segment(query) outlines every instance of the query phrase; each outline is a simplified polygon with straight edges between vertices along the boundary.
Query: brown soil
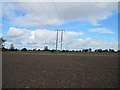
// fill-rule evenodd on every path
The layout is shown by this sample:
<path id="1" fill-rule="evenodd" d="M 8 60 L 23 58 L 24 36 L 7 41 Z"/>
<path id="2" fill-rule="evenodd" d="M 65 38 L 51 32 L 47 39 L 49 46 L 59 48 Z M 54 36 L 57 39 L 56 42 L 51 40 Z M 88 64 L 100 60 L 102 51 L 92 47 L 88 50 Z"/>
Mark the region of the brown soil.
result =
<path id="1" fill-rule="evenodd" d="M 3 73 L 3 79 L 2 84 L 3 82 L 3 88 L 116 88 L 118 83 L 118 57 L 117 53 L 111 54 L 113 53 L 105 54 L 106 53 L 96 54 L 95 53 L 88 55 L 90 54 L 78 55 L 66 55 L 68 54 L 61 55 L 55 54 L 47 55 L 35 54 L 12 53 L 3 53 L 3 61 L 2 67 Z"/>

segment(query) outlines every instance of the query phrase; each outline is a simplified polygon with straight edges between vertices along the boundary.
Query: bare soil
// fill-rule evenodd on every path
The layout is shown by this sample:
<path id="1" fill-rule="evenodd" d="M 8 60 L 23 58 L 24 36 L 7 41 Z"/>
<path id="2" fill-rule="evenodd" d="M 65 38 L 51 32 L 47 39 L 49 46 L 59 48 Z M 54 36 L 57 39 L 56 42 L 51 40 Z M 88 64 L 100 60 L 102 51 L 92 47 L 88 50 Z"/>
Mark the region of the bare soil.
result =
<path id="1" fill-rule="evenodd" d="M 118 87 L 118 54 L 116 53 L 81 53 L 74 55 L 76 54 L 66 54 L 68 53 L 62 54 L 45 54 L 33 53 L 29 54 L 21 53 L 13 53 L 3 52 L 2 67 L 2 76 L 3 74 L 2 87 L 5 88 L 114 88 Z"/>

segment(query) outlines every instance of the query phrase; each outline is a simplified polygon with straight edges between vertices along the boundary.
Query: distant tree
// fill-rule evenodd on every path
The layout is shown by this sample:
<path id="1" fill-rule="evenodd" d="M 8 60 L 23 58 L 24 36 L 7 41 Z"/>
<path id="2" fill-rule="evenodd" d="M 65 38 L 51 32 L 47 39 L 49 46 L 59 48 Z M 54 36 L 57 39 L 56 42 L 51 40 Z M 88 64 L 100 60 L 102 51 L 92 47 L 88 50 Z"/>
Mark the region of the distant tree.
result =
<path id="1" fill-rule="evenodd" d="M 98 49 L 96 49 L 95 52 L 98 52 Z"/>
<path id="2" fill-rule="evenodd" d="M 14 51 L 18 51 L 20 50 L 16 48 L 15 50 L 14 48 Z"/>
<path id="3" fill-rule="evenodd" d="M 33 49 L 33 51 L 37 51 L 37 49 Z"/>
<path id="4" fill-rule="evenodd" d="M 0 38 L 0 45 L 2 45 L 6 40 L 2 38 Z"/>
<path id="5" fill-rule="evenodd" d="M 46 47 L 45 45 L 44 50 L 44 51 L 48 51 L 49 50 L 47 45 Z"/>
<path id="6" fill-rule="evenodd" d="M 65 50 L 62 50 L 62 52 L 65 52 Z"/>
<path id="7" fill-rule="evenodd" d="M 79 52 L 77 49 L 75 52 Z"/>
<path id="8" fill-rule="evenodd" d="M 13 51 L 15 50 L 15 48 L 14 44 L 11 44 L 10 47 L 11 48 L 8 50 Z"/>
<path id="9" fill-rule="evenodd" d="M 120 52 L 120 50 L 117 50 L 117 52 Z"/>
<path id="10" fill-rule="evenodd" d="M 38 51 L 41 51 L 39 48 Z"/>
<path id="11" fill-rule="evenodd" d="M 88 51 L 91 52 L 92 50 L 90 47 Z"/>
<path id="12" fill-rule="evenodd" d="M 88 52 L 90 50 L 86 49 L 83 49 L 83 52 Z"/>
<path id="13" fill-rule="evenodd" d="M 7 48 L 6 50 L 4 43 L 6 40 L 2 38 L 0 38 L 0 50 L 1 48 L 4 52 L 5 49 L 6 52 Z"/>
<path id="14" fill-rule="evenodd" d="M 72 52 L 75 52 L 73 49 Z"/>
<path id="15" fill-rule="evenodd" d="M 69 52 L 69 50 L 64 51 L 67 52 Z"/>
<path id="16" fill-rule="evenodd" d="M 55 52 L 54 48 L 53 50 L 52 48 L 51 52 Z"/>
<path id="17" fill-rule="evenodd" d="M 56 50 L 59 52 L 60 52 L 60 50 Z"/>
<path id="18" fill-rule="evenodd" d="M 25 48 L 21 49 L 21 51 L 28 51 L 26 50 L 28 49 Z"/>
<path id="19" fill-rule="evenodd" d="M 103 52 L 103 50 L 101 49 L 96 49 L 95 52 Z"/>
<path id="20" fill-rule="evenodd" d="M 31 50 L 26 50 L 29 51 L 33 51 Z"/>
<path id="21" fill-rule="evenodd" d="M 32 49 L 32 51 L 36 51 L 36 49 Z"/>
<path id="22" fill-rule="evenodd" d="M 116 52 L 112 49 L 109 49 L 109 52 Z"/>
<path id="23" fill-rule="evenodd" d="M 108 50 L 106 49 L 104 50 L 102 51 L 104 52 L 108 52 Z"/>

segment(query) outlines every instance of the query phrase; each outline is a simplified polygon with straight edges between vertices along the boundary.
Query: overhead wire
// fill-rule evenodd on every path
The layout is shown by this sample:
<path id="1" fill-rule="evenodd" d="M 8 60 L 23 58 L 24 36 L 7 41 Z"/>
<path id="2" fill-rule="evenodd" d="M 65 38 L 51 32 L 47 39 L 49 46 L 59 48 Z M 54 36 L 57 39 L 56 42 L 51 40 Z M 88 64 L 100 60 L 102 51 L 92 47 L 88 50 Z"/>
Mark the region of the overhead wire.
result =
<path id="1" fill-rule="evenodd" d="M 53 21 L 48 12 L 44 7 L 42 3 L 40 2 L 38 2 L 42 8 L 43 10 L 46 14 L 49 19 L 49 20 L 51 23 L 52 26 Z"/>
<path id="2" fill-rule="evenodd" d="M 54 1 L 55 0 L 51 0 L 53 1 L 53 4 L 55 8 L 57 15 L 59 21 L 60 19 L 60 14 L 58 13 L 58 9 Z M 65 30 L 61 29 L 63 30 L 58 30 L 61 31 L 61 51 L 63 46 L 63 44 L 62 46 L 63 38 L 63 32 L 65 32 Z M 60 28 L 59 26 L 58 28 Z"/>
<path id="3" fill-rule="evenodd" d="M 31 5 L 28 4 L 28 2 L 24 1 L 25 2 L 25 4 L 29 9 L 32 10 L 33 14 L 39 18 L 41 19 L 40 14 L 39 12 L 36 12 L 38 10 L 39 11 L 39 10 L 42 10 L 44 14 L 45 13 L 45 15 L 48 19 L 49 22 L 51 22 L 51 25 L 52 25 L 52 20 L 48 13 L 46 9 L 44 8 L 44 6 L 40 3 L 39 2 L 37 3 L 39 5 L 37 6 L 38 8 L 36 8 L 37 10 L 35 10 L 34 8 L 31 7 Z M 49 23 L 45 25 L 50 26 L 50 24 Z M 42 23 L 44 23 L 43 21 Z M 40 9 L 38 10 L 38 9 Z"/>
<path id="4" fill-rule="evenodd" d="M 44 8 L 43 4 L 40 2 L 37 3 L 41 5 L 38 5 L 39 9 L 41 6 L 42 10 L 46 13 L 45 15 L 48 17 L 49 21 L 51 22 L 51 25 L 52 25 L 52 22 L 54 24 L 54 22 L 50 16 L 47 10 Z M 38 12 L 36 12 L 26 1 L 25 3 L 34 13 L 38 17 L 41 18 L 39 15 Z M 58 20 L 59 20 L 59 17 L 60 17 L 58 13 L 58 10 L 55 3 L 54 0 L 53 0 L 53 4 L 55 8 L 55 10 L 57 14 Z M 63 30 L 61 31 L 61 36 L 63 36 Z M 57 32 L 57 37 L 60 36 L 58 35 L 59 33 L 58 33 L 59 30 Z M 61 38 L 61 44 L 62 44 L 62 38 Z M 50 24 L 48 23 L 48 26 L 50 26 Z M 58 42 L 58 38 L 57 38 L 57 42 Z M 58 27 L 59 28 L 59 27 Z M 61 46 L 62 46 L 62 45 Z M 62 47 L 61 48 L 62 48 Z"/>
<path id="5" fill-rule="evenodd" d="M 29 2 L 25 2 L 25 4 L 31 9 L 29 10 L 33 10 L 31 11 L 35 13 L 33 13 L 36 17 L 37 15 L 40 19 L 40 17 L 36 11 L 27 3 Z"/>
<path id="6" fill-rule="evenodd" d="M 41 4 L 37 6 L 40 8 L 41 8 L 42 11 L 45 12 L 46 17 L 50 20 L 47 21 L 50 21 L 52 24 L 52 21 L 49 15 L 46 10 L 41 3 L 38 2 L 38 4 Z M 25 1 L 25 4 L 33 11 L 34 15 L 35 15 L 40 18 L 42 17 L 39 16 L 39 12 L 35 12 L 37 11 L 33 9 L 28 3 L 28 2 Z M 46 25 L 51 26 L 49 24 Z M 36 3 L 36 2 L 35 1 L 35 3 Z"/>
<path id="7" fill-rule="evenodd" d="M 51 23 L 51 25 L 55 23 L 52 19 L 47 11 L 44 7 L 42 3 L 40 2 L 38 2 L 42 8 L 45 12 L 49 19 Z M 57 31 L 56 40 L 56 51 L 58 47 L 58 42 L 57 44 L 58 40 L 58 31 L 56 30 Z"/>

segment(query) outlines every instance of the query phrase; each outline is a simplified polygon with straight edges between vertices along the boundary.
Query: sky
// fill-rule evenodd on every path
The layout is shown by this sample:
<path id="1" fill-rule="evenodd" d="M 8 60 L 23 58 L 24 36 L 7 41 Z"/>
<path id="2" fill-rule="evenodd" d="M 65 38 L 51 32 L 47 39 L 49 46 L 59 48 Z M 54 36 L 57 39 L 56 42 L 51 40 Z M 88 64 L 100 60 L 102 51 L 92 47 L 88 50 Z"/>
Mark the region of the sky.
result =
<path id="1" fill-rule="evenodd" d="M 0 10 L 1 8 L 2 12 L 0 12 L 0 26 L 3 28 L 0 28 L 0 37 L 2 37 L 6 39 L 5 45 L 8 49 L 10 46 L 10 44 L 14 44 L 15 48 L 19 48 L 20 49 L 24 47 L 30 49 L 34 49 L 34 48 L 38 49 L 42 49 L 45 47 L 43 46 L 48 46 L 49 49 L 55 49 L 56 37 L 56 30 L 64 30 L 63 35 L 63 49 L 72 50 L 89 49 L 87 48 L 96 49 L 112 49 L 117 50 L 118 48 L 118 2 L 56 2 L 53 0 L 50 2 L 37 2 L 39 1 L 33 2 L 3 2 L 0 3 L 1 5 Z M 59 31 L 58 48 L 59 49 L 60 49 L 61 31 Z"/>

